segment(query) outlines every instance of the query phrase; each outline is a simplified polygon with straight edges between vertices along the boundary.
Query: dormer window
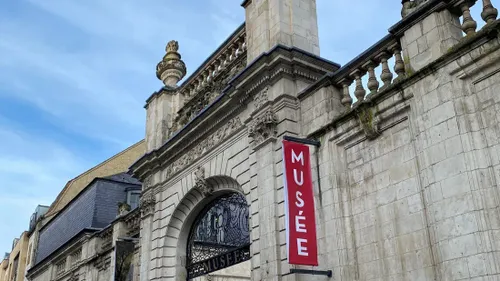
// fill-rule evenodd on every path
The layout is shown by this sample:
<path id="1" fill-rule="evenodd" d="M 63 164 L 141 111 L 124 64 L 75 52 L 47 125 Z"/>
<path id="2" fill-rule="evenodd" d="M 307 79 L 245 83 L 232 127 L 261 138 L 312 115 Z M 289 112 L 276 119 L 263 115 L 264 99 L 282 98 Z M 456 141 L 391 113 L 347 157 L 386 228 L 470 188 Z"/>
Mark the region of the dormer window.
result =
<path id="1" fill-rule="evenodd" d="M 135 191 L 128 191 L 127 196 L 127 204 L 130 206 L 131 210 L 137 208 L 139 204 L 140 192 L 141 194 L 141 192 L 137 190 Z"/>

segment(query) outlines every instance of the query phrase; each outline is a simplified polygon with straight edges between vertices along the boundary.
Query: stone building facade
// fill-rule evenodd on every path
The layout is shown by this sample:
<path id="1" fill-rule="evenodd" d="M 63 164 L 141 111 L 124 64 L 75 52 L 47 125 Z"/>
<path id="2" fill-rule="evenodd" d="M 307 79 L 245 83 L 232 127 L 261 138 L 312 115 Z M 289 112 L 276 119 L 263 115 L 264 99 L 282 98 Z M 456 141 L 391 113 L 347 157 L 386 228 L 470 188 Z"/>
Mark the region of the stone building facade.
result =
<path id="1" fill-rule="evenodd" d="M 137 250 L 136 246 L 139 236 L 140 214 L 138 203 L 141 184 L 129 175 L 123 173 L 103 178 L 96 178 L 87 186 L 71 201 L 47 224 L 39 232 L 39 239 L 35 256 L 26 276 L 28 280 L 39 281 L 77 281 L 82 280 L 93 281 L 132 281 L 137 280 L 138 273 L 136 261 Z"/>
<path id="2" fill-rule="evenodd" d="M 36 262 L 40 230 L 47 224 L 51 222 L 61 210 L 65 208 L 67 204 L 73 200 L 86 187 L 94 180 L 99 177 L 107 177 L 116 174 L 126 172 L 129 166 L 139 157 L 145 153 L 145 141 L 141 140 L 122 151 L 116 154 L 93 167 L 72 179 L 68 181 L 52 204 L 46 210 L 45 206 L 42 213 L 40 210 L 35 211 L 30 221 L 30 227 L 28 233 L 29 240 L 26 269 L 25 276 L 27 272 Z"/>
<path id="3" fill-rule="evenodd" d="M 290 273 L 292 269 L 332 270 L 333 280 L 500 280 L 500 198 L 498 182 L 500 178 L 500 52 L 498 12 L 490 1 L 436 0 L 403 2 L 403 19 L 390 28 L 387 36 L 342 67 L 319 56 L 315 0 L 244 0 L 246 20 L 182 85 L 176 85 L 187 73 L 176 41 L 169 42 L 165 56 L 157 67 L 157 75 L 166 85 L 147 100 L 146 154 L 131 167 L 132 174 L 143 182 L 140 257 L 140 280 L 184 280 L 194 277 L 209 280 L 215 278 L 206 273 L 230 264 L 247 261 L 246 275 L 252 280 L 328 280 L 327 276 Z M 286 252 L 284 195 L 281 141 L 285 135 L 316 140 L 322 145 L 311 149 L 319 256 L 319 267 L 289 266 Z M 242 199 L 247 207 L 240 217 L 234 211 L 210 220 L 220 210 L 233 210 Z M 228 247 L 230 232 L 240 230 L 239 245 Z M 218 228 L 218 223 L 238 217 L 239 221 L 230 228 Z M 211 248 L 199 231 L 218 235 Z M 482 5 L 481 19 L 472 17 L 469 10 L 474 5 Z M 213 258 L 235 250 L 231 255 L 215 264 Z M 481 20 L 488 23 L 478 31 L 476 22 Z M 204 227 L 206 221 L 212 221 L 212 226 Z M 215 276 L 221 279 L 239 277 Z"/>
<path id="4" fill-rule="evenodd" d="M 24 280 L 24 274 L 26 265 L 28 244 L 28 234 L 26 231 L 21 234 L 19 238 L 15 238 L 12 244 L 12 248 L 10 253 L 6 254 L 1 264 L 0 273 L 0 281 L 20 281 Z"/>

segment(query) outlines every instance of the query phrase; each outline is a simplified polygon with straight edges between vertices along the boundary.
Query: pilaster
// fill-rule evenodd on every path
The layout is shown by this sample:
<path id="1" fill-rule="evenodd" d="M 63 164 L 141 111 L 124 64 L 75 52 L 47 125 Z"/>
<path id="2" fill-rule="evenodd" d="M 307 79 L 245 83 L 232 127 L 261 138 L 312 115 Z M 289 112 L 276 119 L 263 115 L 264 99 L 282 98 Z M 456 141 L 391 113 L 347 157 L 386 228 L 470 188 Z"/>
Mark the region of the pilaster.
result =
<path id="1" fill-rule="evenodd" d="M 270 50 L 278 44 L 290 47 L 295 47 L 316 55 L 320 55 L 316 6 L 316 0 L 291 0 L 287 1 L 277 0 L 245 0 L 242 5 L 246 11 L 246 28 L 248 51 L 247 59 L 249 63 L 262 54 Z"/>
<path id="2" fill-rule="evenodd" d="M 151 251 L 152 235 L 153 217 L 156 203 L 155 196 L 151 190 L 149 192 L 142 195 L 140 203 L 141 215 L 141 226 L 140 235 L 141 239 L 140 244 L 141 244 L 140 253 L 140 281 L 149 281 L 149 274 L 151 266 Z"/>
<path id="3" fill-rule="evenodd" d="M 400 23 L 397 27 L 393 27 L 390 31 L 402 35 L 401 42 L 406 70 L 408 75 L 423 68 L 443 55 L 463 37 L 460 23 L 459 16 L 446 9 L 443 3 L 433 4 L 423 4 L 415 11 Z"/>

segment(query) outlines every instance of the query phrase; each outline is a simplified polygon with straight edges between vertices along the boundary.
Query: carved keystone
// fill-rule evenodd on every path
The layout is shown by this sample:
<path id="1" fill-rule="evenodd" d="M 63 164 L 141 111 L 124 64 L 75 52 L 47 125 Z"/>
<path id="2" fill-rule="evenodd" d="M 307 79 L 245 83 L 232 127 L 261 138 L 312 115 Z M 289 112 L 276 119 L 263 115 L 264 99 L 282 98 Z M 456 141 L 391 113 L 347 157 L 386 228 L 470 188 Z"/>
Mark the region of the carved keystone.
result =
<path id="1" fill-rule="evenodd" d="M 207 183 L 207 181 L 205 177 L 205 171 L 204 167 L 199 166 L 194 173 L 195 179 L 195 183 L 194 187 L 201 191 L 203 195 L 208 196 L 212 195 L 214 191 L 213 187 Z"/>

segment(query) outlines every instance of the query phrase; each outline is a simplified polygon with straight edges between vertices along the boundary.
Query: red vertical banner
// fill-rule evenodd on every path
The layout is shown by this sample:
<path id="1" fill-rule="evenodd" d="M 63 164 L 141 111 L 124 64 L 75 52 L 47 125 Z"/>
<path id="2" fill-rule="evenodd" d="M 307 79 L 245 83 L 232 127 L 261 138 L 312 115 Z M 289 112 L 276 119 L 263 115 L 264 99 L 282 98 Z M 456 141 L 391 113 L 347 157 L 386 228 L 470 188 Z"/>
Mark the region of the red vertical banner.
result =
<path id="1" fill-rule="evenodd" d="M 299 143 L 283 140 L 284 185 L 285 193 L 287 251 L 289 264 L 318 266 L 317 243 L 314 198 L 312 181 L 310 157 L 309 147 Z"/>

